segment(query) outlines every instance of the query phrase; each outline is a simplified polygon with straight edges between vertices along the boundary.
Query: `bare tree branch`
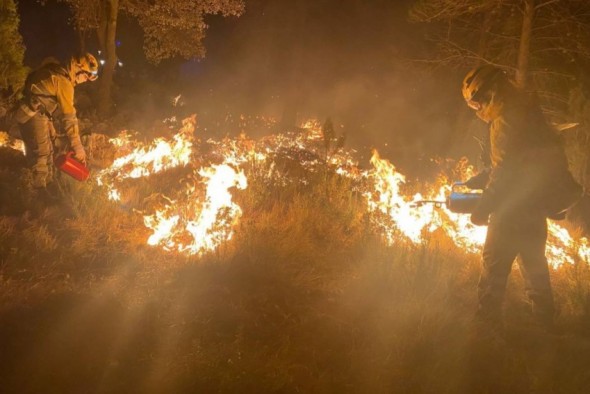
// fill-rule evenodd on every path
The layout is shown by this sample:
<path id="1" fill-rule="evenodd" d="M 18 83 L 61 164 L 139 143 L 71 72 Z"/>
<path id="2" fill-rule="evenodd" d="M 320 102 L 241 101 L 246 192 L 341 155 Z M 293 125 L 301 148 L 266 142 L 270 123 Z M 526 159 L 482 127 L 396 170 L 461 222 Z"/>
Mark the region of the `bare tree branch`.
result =
<path id="1" fill-rule="evenodd" d="M 538 10 L 544 7 L 552 4 L 555 3 L 559 2 L 561 0 L 549 0 L 545 2 L 537 5 L 535 6 L 535 10 Z"/>

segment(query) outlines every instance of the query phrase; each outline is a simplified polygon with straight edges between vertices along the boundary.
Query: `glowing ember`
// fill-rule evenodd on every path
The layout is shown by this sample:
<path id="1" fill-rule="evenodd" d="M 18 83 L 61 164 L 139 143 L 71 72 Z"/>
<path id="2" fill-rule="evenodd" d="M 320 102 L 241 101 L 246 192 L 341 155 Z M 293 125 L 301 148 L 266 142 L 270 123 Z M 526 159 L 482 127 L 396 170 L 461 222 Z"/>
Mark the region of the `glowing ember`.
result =
<path id="1" fill-rule="evenodd" d="M 0 147 L 6 147 L 25 153 L 25 147 L 23 141 L 18 139 L 14 139 L 10 137 L 8 133 L 0 131 Z"/>

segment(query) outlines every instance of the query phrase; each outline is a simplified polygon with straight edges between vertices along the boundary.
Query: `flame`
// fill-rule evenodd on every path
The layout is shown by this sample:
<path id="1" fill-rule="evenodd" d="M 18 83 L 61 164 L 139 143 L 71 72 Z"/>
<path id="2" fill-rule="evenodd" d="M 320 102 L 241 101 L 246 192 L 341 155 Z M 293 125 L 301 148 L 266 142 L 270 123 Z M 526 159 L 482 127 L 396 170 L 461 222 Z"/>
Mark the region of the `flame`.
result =
<path id="1" fill-rule="evenodd" d="M 233 235 L 233 228 L 242 214 L 241 208 L 232 201 L 232 196 L 228 189 L 235 187 L 244 190 L 247 186 L 247 180 L 243 171 L 237 171 L 231 166 L 227 164 L 201 168 L 197 173 L 203 177 L 203 183 L 206 188 L 206 196 L 203 202 L 198 200 L 195 192 L 199 185 L 192 185 L 187 191 L 186 198 L 182 201 L 170 201 L 170 204 L 151 215 L 144 215 L 144 224 L 154 232 L 148 239 L 148 245 L 162 245 L 167 250 L 182 252 L 192 255 L 215 250 L 220 243 L 231 239 Z M 183 205 L 187 209 L 178 209 Z M 185 213 L 177 213 L 181 210 Z M 184 239 L 190 239 L 186 243 Z"/>
<path id="2" fill-rule="evenodd" d="M 392 221 L 396 225 L 389 227 L 383 223 L 379 223 L 385 232 L 385 237 L 391 245 L 397 237 L 396 230 L 398 230 L 404 235 L 416 243 L 421 241 L 421 233 L 423 228 L 430 223 L 431 219 L 427 215 L 423 215 L 419 212 L 411 207 L 411 199 L 401 195 L 400 186 L 405 183 L 405 176 L 396 171 L 395 167 L 389 161 L 380 159 L 378 152 L 374 151 L 371 161 L 375 169 L 369 176 L 373 180 L 375 192 L 367 192 L 366 196 L 367 198 L 369 211 L 379 211 Z"/>
<path id="3" fill-rule="evenodd" d="M 451 240 L 459 247 L 470 253 L 476 253 L 481 252 L 487 231 L 487 227 L 473 225 L 470 221 L 469 215 L 457 214 L 450 211 L 443 205 L 437 208 L 430 205 L 418 207 L 412 207 L 412 202 L 423 198 L 418 194 L 413 198 L 405 197 L 401 194 L 400 187 L 405 181 L 405 177 L 396 171 L 394 166 L 388 161 L 380 158 L 376 150 L 371 160 L 374 168 L 366 175 L 374 180 L 375 192 L 367 194 L 369 211 L 384 214 L 375 218 L 377 226 L 383 230 L 384 237 L 389 245 L 402 240 L 398 235 L 399 232 L 412 242 L 417 244 L 423 242 L 428 234 L 438 230 L 444 231 Z M 590 247 L 587 238 L 574 239 L 566 229 L 558 224 L 549 220 L 548 227 L 547 257 L 550 264 L 555 268 L 565 263 L 572 264 L 577 261 L 590 262 Z M 426 199 L 432 200 L 443 201 L 450 191 L 449 185 L 428 187 L 433 192 L 426 194 Z M 465 168 L 465 179 L 470 175 L 471 168 Z"/>
<path id="4" fill-rule="evenodd" d="M 242 214 L 242 210 L 232 199 L 230 188 L 246 189 L 247 179 L 243 170 L 237 167 L 250 157 L 245 154 L 242 146 L 236 141 L 226 140 L 218 145 L 218 153 L 222 152 L 223 163 L 206 166 L 193 170 L 188 182 L 183 183 L 179 190 L 172 191 L 177 197 L 161 196 L 165 203 L 155 207 L 153 212 L 143 211 L 144 225 L 152 231 L 146 242 L 153 246 L 160 246 L 166 250 L 193 255 L 215 250 L 220 244 L 232 238 L 233 228 Z M 120 186 L 124 180 L 134 178 L 148 178 L 152 175 L 181 166 L 193 165 L 193 135 L 195 127 L 195 117 L 184 120 L 182 129 L 170 139 L 159 138 L 144 146 L 134 141 L 126 132 L 109 142 L 115 147 L 130 152 L 114 160 L 113 165 L 97 174 L 97 183 L 106 186 L 109 199 L 116 201 L 121 201 Z"/>
<path id="5" fill-rule="evenodd" d="M 18 139 L 13 139 L 8 133 L 0 131 L 0 147 L 6 147 L 22 152 L 24 155 L 25 151 L 25 146 L 23 141 Z"/>
<path id="6" fill-rule="evenodd" d="M 99 177 L 108 176 L 114 177 L 120 180 L 127 178 L 136 178 L 148 176 L 181 165 L 189 164 L 192 151 L 193 141 L 192 133 L 194 132 L 195 120 L 190 118 L 184 121 L 183 127 L 178 134 L 174 135 L 171 140 L 160 138 L 155 139 L 150 146 L 145 147 L 141 146 L 135 149 L 130 153 L 122 157 L 117 158 L 107 170 L 100 172 Z M 110 141 L 114 146 L 123 147 L 131 144 L 130 138 L 125 132 L 123 135 Z"/>
<path id="7" fill-rule="evenodd" d="M 184 120 L 181 130 L 170 139 L 160 138 L 155 139 L 149 146 L 140 146 L 135 148 L 129 153 L 116 159 L 110 167 L 97 174 L 96 178 L 99 185 L 109 185 L 108 195 L 111 200 L 119 201 L 121 197 L 120 192 L 114 187 L 115 183 L 130 178 L 143 178 L 173 168 L 189 164 L 191 160 L 193 141 L 193 136 L 196 120 L 195 116 Z M 134 144 L 127 133 L 123 132 L 120 136 L 109 141 L 113 145 L 122 150 Z"/>
<path id="8" fill-rule="evenodd" d="M 409 194 L 407 179 L 388 160 L 382 159 L 375 150 L 371 159 L 372 169 L 360 171 L 354 156 L 356 151 L 339 148 L 332 149 L 326 141 L 320 122 L 313 120 L 305 122 L 298 132 L 269 135 L 256 141 L 248 139 L 243 132 L 238 138 L 206 141 L 218 163 L 196 166 L 193 153 L 196 116 L 184 120 L 178 133 L 169 138 L 158 138 L 146 145 L 136 141 L 126 131 L 108 141 L 119 152 L 111 166 L 95 175 L 97 183 L 105 187 L 109 200 L 122 201 L 120 187 L 125 179 L 148 178 L 152 175 L 182 166 L 192 168 L 192 174 L 182 187 L 171 195 L 161 196 L 166 203 L 142 211 L 145 226 L 152 231 L 146 243 L 169 250 L 193 255 L 215 250 L 220 245 L 233 237 L 235 226 L 242 214 L 242 210 L 233 200 L 231 189 L 247 189 L 248 176 L 254 175 L 282 185 L 292 182 L 309 182 L 304 178 L 297 178 L 285 173 L 275 163 L 276 158 L 285 158 L 296 163 L 309 172 L 316 172 L 320 168 L 329 168 L 338 175 L 351 178 L 364 186 L 359 189 L 365 197 L 372 222 L 389 245 L 402 242 L 421 244 L 435 232 L 442 232 L 460 248 L 469 253 L 479 253 L 485 240 L 487 227 L 473 226 L 468 215 L 455 214 L 443 206 L 424 205 L 416 207 L 415 202 L 422 199 L 444 201 L 450 192 L 449 179 L 441 176 L 435 183 L 423 185 L 421 193 Z M 547 258 L 553 267 L 583 261 L 590 262 L 590 245 L 587 238 L 574 237 L 566 228 L 549 220 L 548 227 Z M 25 152 L 22 141 L 10 139 L 7 133 L 0 132 L 0 146 L 6 146 Z M 275 125 L 276 121 L 270 118 L 248 118 L 241 116 L 237 122 L 241 124 L 252 122 Z M 473 168 L 461 162 L 460 172 L 463 179 L 472 175 Z"/>

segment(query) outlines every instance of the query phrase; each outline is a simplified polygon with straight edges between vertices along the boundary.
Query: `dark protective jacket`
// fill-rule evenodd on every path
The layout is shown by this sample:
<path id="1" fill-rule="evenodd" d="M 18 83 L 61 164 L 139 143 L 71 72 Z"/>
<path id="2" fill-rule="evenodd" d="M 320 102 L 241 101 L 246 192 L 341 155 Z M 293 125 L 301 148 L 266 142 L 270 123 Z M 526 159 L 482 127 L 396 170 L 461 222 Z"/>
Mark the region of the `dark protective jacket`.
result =
<path id="1" fill-rule="evenodd" d="M 35 111 L 39 111 L 51 117 L 58 113 L 62 119 L 66 134 L 71 143 L 72 147 L 80 145 L 79 129 L 78 122 L 74 105 L 74 83 L 75 77 L 68 69 L 57 63 L 50 62 L 33 71 L 27 78 L 23 91 L 25 102 Z"/>
<path id="2" fill-rule="evenodd" d="M 547 123 L 537 102 L 529 95 L 514 88 L 506 95 L 495 94 L 490 103 L 485 106 L 478 115 L 490 124 L 489 134 L 490 164 L 489 178 L 478 209 L 482 213 L 504 212 L 510 214 L 515 212 L 537 210 L 548 216 L 555 214 L 571 206 L 581 195 L 581 188 L 573 179 L 569 171 L 565 153 L 559 137 Z"/>

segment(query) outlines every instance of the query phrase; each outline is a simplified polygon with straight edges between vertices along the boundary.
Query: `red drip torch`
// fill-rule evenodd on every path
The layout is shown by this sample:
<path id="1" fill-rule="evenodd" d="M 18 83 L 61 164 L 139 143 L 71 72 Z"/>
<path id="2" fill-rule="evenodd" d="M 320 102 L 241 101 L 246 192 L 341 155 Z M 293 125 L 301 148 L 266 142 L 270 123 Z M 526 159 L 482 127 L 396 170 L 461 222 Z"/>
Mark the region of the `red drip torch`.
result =
<path id="1" fill-rule="evenodd" d="M 74 152 L 69 152 L 59 156 L 55 159 L 55 163 L 56 167 L 62 171 L 75 179 L 79 181 L 84 181 L 88 179 L 90 175 L 90 171 L 83 163 L 79 161 L 74 158 Z"/>

